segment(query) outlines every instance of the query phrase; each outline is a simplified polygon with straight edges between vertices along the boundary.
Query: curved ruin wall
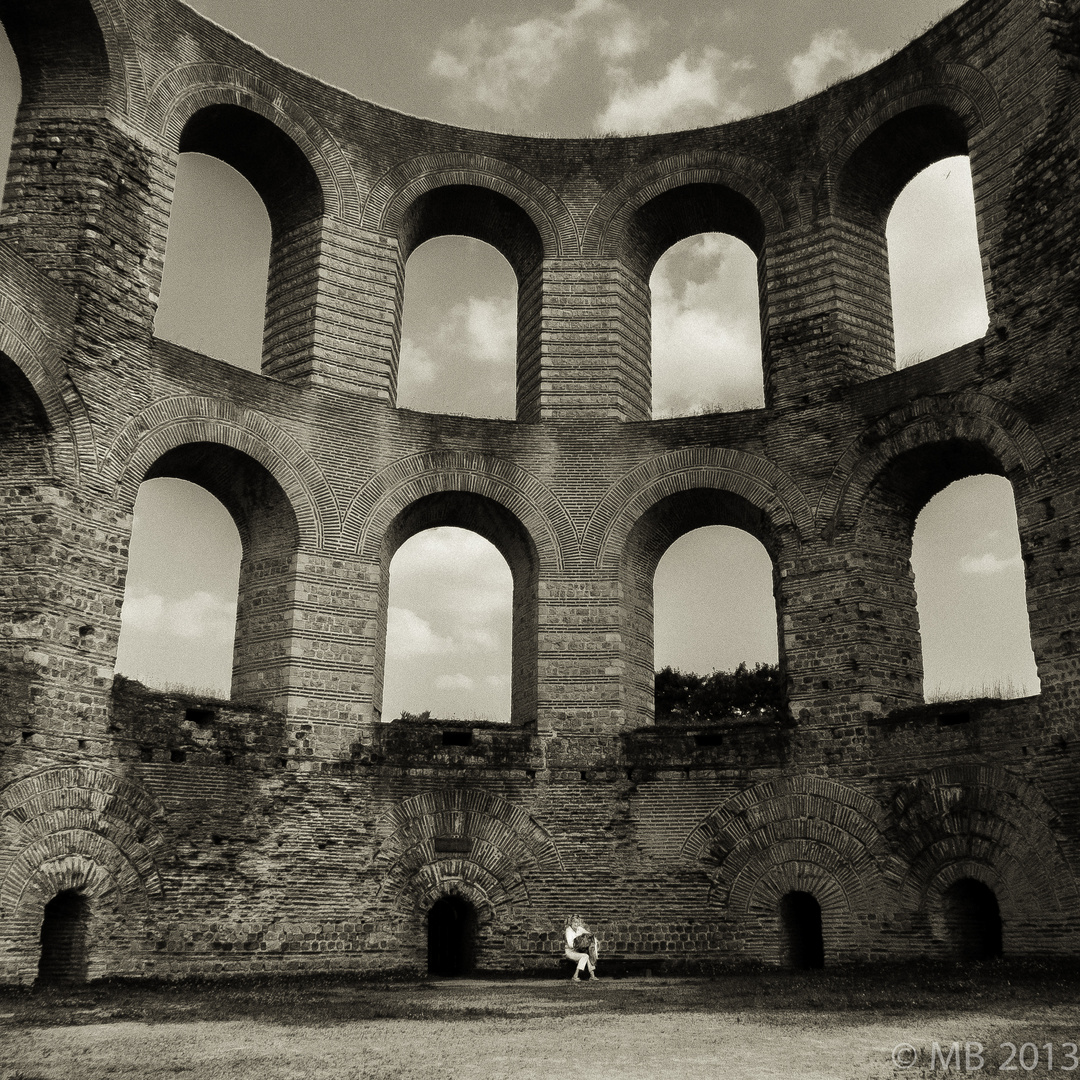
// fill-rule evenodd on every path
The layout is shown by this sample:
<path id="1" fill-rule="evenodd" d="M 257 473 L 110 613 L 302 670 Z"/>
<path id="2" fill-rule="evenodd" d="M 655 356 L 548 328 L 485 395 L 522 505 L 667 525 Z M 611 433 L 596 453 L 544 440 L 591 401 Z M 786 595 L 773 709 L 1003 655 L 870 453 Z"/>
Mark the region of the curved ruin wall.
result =
<path id="1" fill-rule="evenodd" d="M 945 890 L 962 877 L 990 885 L 1000 904 L 1007 952 L 1078 951 L 1077 556 L 1077 139 L 1078 14 L 1074 3 L 974 0 L 877 68 L 783 111 L 715 128 L 632 138 L 549 140 L 464 131 L 363 103 L 278 64 L 181 5 L 161 0 L 7 0 L 0 15 L 20 62 L 23 90 L 0 226 L 0 484 L 5 502 L 0 557 L 0 640 L 4 653 L 0 811 L 0 979 L 33 979 L 44 905 L 62 890 L 80 890 L 90 903 L 89 975 L 424 965 L 424 914 L 437 897 L 458 892 L 479 911 L 481 967 L 553 964 L 566 909 L 586 910 L 614 954 L 710 964 L 779 959 L 778 898 L 809 891 L 822 907 L 827 961 L 940 951 Z M 775 723 L 729 725 L 712 741 L 652 726 L 651 569 L 673 522 L 735 523 L 759 536 L 774 560 L 781 656 L 791 714 Z M 445 741 L 439 725 L 380 724 L 389 557 L 413 531 L 446 523 L 481 529 L 506 556 L 515 578 L 513 723 Z M 953 478 L 987 470 L 1008 476 L 1016 496 L 1039 697 L 977 704 L 958 714 L 924 706 L 909 540 L 918 509 Z M 234 515 L 244 543 L 232 703 L 198 703 L 112 684 L 132 506 L 140 482 L 175 475 L 207 486 Z M 421 415 L 395 406 L 404 263 L 413 247 L 445 231 L 477 236 L 506 254 L 520 285 L 516 421 Z M 177 156 L 189 149 L 217 155 L 246 175 L 265 201 L 273 230 L 262 374 L 245 373 L 152 336 Z M 759 256 L 766 408 L 654 422 L 650 416 L 649 270 L 666 245 L 705 227 L 740 235 Z M 971 159 L 991 323 L 985 338 L 900 372 L 894 370 L 884 224 L 893 197 L 926 163 L 965 150 Z"/>

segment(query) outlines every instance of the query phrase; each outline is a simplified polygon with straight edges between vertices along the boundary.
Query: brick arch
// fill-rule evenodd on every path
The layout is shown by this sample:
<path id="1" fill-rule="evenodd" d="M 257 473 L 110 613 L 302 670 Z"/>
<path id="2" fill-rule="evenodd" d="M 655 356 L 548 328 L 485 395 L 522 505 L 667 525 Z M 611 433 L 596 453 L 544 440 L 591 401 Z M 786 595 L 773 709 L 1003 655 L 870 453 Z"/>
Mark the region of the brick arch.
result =
<path id="1" fill-rule="evenodd" d="M 54 461 L 78 482 L 84 470 L 95 465 L 97 453 L 93 431 L 84 402 L 67 373 L 57 347 L 45 337 L 28 311 L 18 306 L 8 297 L 0 295 L 0 350 L 24 375 L 35 393 L 51 428 L 64 436 L 56 439 L 50 449 Z"/>
<path id="2" fill-rule="evenodd" d="M 819 500 L 816 517 L 827 535 L 854 527 L 867 495 L 884 471 L 904 453 L 953 440 L 982 447 L 998 464 L 1015 487 L 1035 486 L 1050 467 L 1048 455 L 1037 435 L 1021 416 L 1005 402 L 974 392 L 922 397 L 884 416 L 848 446 L 834 469 Z"/>
<path id="3" fill-rule="evenodd" d="M 649 509 L 668 496 L 696 489 L 709 489 L 737 495 L 760 510 L 775 530 L 792 532 L 800 539 L 813 533 L 813 515 L 805 496 L 792 479 L 769 459 L 732 449 L 695 447 L 675 451 L 649 459 L 628 473 L 607 491 L 594 511 L 581 537 L 580 556 L 583 563 L 613 570 L 619 567 L 631 530 Z"/>
<path id="4" fill-rule="evenodd" d="M 337 501 L 316 461 L 299 444 L 261 413 L 212 398 L 180 396 L 160 400 L 129 419 L 104 454 L 101 472 L 128 506 L 133 506 L 138 488 L 154 463 L 169 451 L 190 443 L 216 444 L 244 453 L 266 468 L 280 486 L 295 514 L 301 545 L 321 549 L 326 531 L 337 526 Z"/>
<path id="5" fill-rule="evenodd" d="M 277 87 L 254 73 L 223 64 L 191 63 L 174 67 L 152 86 L 146 112 L 151 129 L 173 148 L 179 147 L 182 132 L 193 115 L 212 105 L 238 106 L 267 120 L 287 136 L 306 158 L 320 185 L 326 215 L 334 219 L 356 223 L 360 216 L 360 195 L 355 175 L 341 148 L 331 134 L 297 103 L 285 97 Z"/>
<path id="6" fill-rule="evenodd" d="M 544 255 L 553 256 L 575 253 L 578 247 L 577 229 L 569 211 L 557 193 L 541 181 L 508 162 L 478 154 L 463 151 L 414 157 L 395 167 L 376 180 L 364 203 L 361 226 L 372 231 L 395 235 L 401 230 L 406 213 L 421 197 L 439 188 L 459 186 L 484 188 L 496 192 L 510 200 L 530 218 L 540 237 Z"/>
<path id="7" fill-rule="evenodd" d="M 980 764 L 945 765 L 917 777 L 897 790 L 891 802 L 889 831 L 904 864 L 898 890 L 902 910 L 936 912 L 945 889 L 961 877 L 972 877 L 993 888 L 1004 915 L 1014 920 L 1045 916 L 1046 912 L 1074 921 L 1080 913 L 1080 888 L 1075 871 L 1054 835 L 1059 823 L 1057 814 L 1035 786 L 1004 767 Z"/>
<path id="8" fill-rule="evenodd" d="M 617 255 L 626 244 L 626 235 L 634 214 L 649 201 L 681 187 L 706 184 L 728 188 L 751 203 L 761 218 L 766 233 L 780 232 L 796 223 L 798 216 L 797 204 L 775 173 L 764 162 L 732 152 L 697 150 L 673 155 L 633 171 L 605 193 L 589 216 L 582 239 L 582 253 L 609 256 Z"/>
<path id="9" fill-rule="evenodd" d="M 425 908 L 448 891 L 459 891 L 480 908 L 482 903 L 494 912 L 530 902 L 526 876 L 533 872 L 553 872 L 563 869 L 561 856 L 550 836 L 522 807 L 490 792 L 459 788 L 426 792 L 397 804 L 380 820 L 375 832 L 381 839 L 380 851 L 372 867 L 381 880 L 379 898 L 398 907 Z M 471 842 L 469 853 L 448 854 L 435 851 L 436 838 L 452 838 Z"/>
<path id="10" fill-rule="evenodd" d="M 3 22 L 23 73 L 23 97 L 25 103 L 44 104 L 109 105 L 126 114 L 145 101 L 145 83 L 137 52 L 128 29 L 126 15 L 117 0 L 12 0 L 4 5 Z M 40 70 L 42 76 L 36 83 L 27 77 L 26 71 Z"/>
<path id="11" fill-rule="evenodd" d="M 576 546 L 576 530 L 564 506 L 546 484 L 511 462 L 485 454 L 463 451 L 436 451 L 399 460 L 373 477 L 354 498 L 344 514 L 340 540 L 344 548 L 369 558 L 378 559 L 391 524 L 407 506 L 426 496 L 455 492 L 479 495 L 499 504 L 516 517 L 530 537 L 542 567 L 562 569 L 565 558 Z"/>
<path id="12" fill-rule="evenodd" d="M 996 91 L 987 78 L 975 68 L 960 64 L 945 64 L 938 67 L 905 72 L 903 78 L 883 88 L 841 120 L 822 137 L 822 153 L 827 163 L 821 179 L 821 192 L 833 195 L 861 150 L 884 125 L 916 110 L 939 110 L 954 115 L 963 129 L 965 139 L 969 144 L 985 133 L 999 115 L 1000 107 Z M 898 178 L 891 184 L 894 198 L 907 181 L 933 160 L 913 163 L 902 180 Z"/>
<path id="13" fill-rule="evenodd" d="M 5 837 L 4 847 L 13 853 L 0 878 L 0 912 L 15 919 L 26 913 L 36 914 L 53 895 L 65 889 L 83 889 L 99 900 L 115 892 L 117 897 L 144 908 L 151 897 L 160 897 L 165 889 L 157 866 L 165 842 L 161 830 L 165 812 L 143 788 L 114 774 L 87 766 L 49 768 L 15 781 L 0 792 L 0 831 Z"/>
<path id="14" fill-rule="evenodd" d="M 890 860 L 883 832 L 884 811 L 873 799 L 838 781 L 807 775 L 778 778 L 758 784 L 729 799 L 703 820 L 688 836 L 682 847 L 683 856 L 716 867 L 709 897 L 735 915 L 774 912 L 782 895 L 793 890 L 812 893 L 826 913 L 846 919 L 882 909 Z"/>

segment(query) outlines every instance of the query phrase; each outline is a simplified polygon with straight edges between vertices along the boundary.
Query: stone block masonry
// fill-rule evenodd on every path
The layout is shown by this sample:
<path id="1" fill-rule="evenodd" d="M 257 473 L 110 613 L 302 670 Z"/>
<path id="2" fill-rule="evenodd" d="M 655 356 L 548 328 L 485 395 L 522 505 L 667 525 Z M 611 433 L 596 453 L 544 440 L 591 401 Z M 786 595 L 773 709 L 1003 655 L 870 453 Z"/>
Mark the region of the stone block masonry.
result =
<path id="1" fill-rule="evenodd" d="M 427 968 L 431 910 L 465 912 L 466 936 L 443 953 L 482 970 L 530 970 L 558 965 L 565 913 L 583 911 L 619 962 L 697 971 L 815 954 L 798 935 L 820 933 L 824 961 L 936 955 L 997 940 L 1006 953 L 1080 953 L 1080 442 L 1077 70 L 1080 13 L 1074 0 L 972 0 L 878 67 L 783 111 L 714 128 L 622 139 L 556 140 L 461 131 L 359 102 L 273 61 L 173 0 L 6 0 L 0 16 L 19 61 L 23 84 L 0 232 L 0 981 Z M 985 471 L 1007 476 L 1015 494 L 1040 695 L 1025 700 L 925 705 L 910 548 L 916 514 L 948 482 Z M 390 558 L 410 535 L 441 524 L 471 528 L 496 544 L 514 575 L 511 724 L 381 723 Z M 652 724 L 652 575 L 664 550 L 687 530 L 729 524 L 758 536 L 773 560 L 786 713 L 695 728 Z M 113 675 L 134 498 L 143 480 L 164 475 L 202 484 L 233 514 L 243 545 L 232 699 L 220 702 L 153 693 Z M 505 254 L 519 281 L 517 419 L 427 416 L 395 407 L 405 260 L 422 241 L 448 232 L 476 236 Z M 187 150 L 216 155 L 241 172 L 265 200 L 273 234 L 262 374 L 240 371 L 152 336 L 178 156 Z M 759 258 L 766 407 L 732 414 L 650 421 L 650 270 L 666 248 L 686 236 L 715 229 L 742 238 Z M 991 321 L 986 337 L 907 370 L 895 371 L 884 223 L 897 192 L 928 163 L 970 155 Z"/>

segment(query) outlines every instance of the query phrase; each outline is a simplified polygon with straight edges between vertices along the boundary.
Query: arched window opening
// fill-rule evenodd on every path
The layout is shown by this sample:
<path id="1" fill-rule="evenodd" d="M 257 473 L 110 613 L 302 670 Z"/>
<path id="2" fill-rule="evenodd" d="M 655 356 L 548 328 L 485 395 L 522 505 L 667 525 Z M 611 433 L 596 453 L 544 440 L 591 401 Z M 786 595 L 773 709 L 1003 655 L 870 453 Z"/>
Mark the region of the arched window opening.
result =
<path id="1" fill-rule="evenodd" d="M 238 171 L 217 158 L 198 153 L 184 153 L 179 156 L 155 331 L 157 336 L 254 372 L 261 371 L 271 233 L 267 209 L 256 190 Z"/>
<path id="2" fill-rule="evenodd" d="M 907 184 L 892 207 L 886 226 L 897 368 L 903 368 L 984 336 L 989 320 L 977 230 L 975 206 L 969 158 L 964 155 L 945 158 L 926 168 Z"/>
<path id="3" fill-rule="evenodd" d="M 428 911 L 427 922 L 428 974 L 445 977 L 461 977 L 469 974 L 475 969 L 477 936 L 477 914 L 475 908 L 468 900 L 454 894 L 439 898 Z"/>
<path id="4" fill-rule="evenodd" d="M 508 562 L 495 545 L 476 533 L 459 527 L 437 527 L 418 532 L 397 549 L 391 564 L 383 692 L 383 718 L 426 714 L 443 719 L 509 720 L 512 710 L 512 658 L 514 583 Z"/>
<path id="5" fill-rule="evenodd" d="M 824 949 L 821 908 L 817 900 L 809 893 L 802 891 L 791 891 L 782 897 L 780 903 L 780 915 L 782 939 L 781 948 L 781 963 L 785 966 L 797 970 L 809 970 L 824 968 Z"/>
<path id="6" fill-rule="evenodd" d="M 666 496 L 645 511 L 630 530 L 620 568 L 620 585 L 626 598 L 621 633 L 626 656 L 624 690 L 629 717 L 639 724 L 651 724 L 657 719 L 657 668 L 679 667 L 705 678 L 715 668 L 733 670 L 743 663 L 751 667 L 760 662 L 778 665 L 770 673 L 777 708 L 786 709 L 786 686 L 779 644 L 776 599 L 776 561 L 781 542 L 766 513 L 741 496 L 720 489 L 698 488 Z"/>
<path id="7" fill-rule="evenodd" d="M 657 670 L 657 720 L 674 719 L 687 710 L 736 709 L 754 711 L 759 689 L 767 696 L 775 686 L 775 678 L 760 685 L 745 677 L 714 684 L 705 678 L 714 672 L 743 672 L 749 676 L 761 665 L 775 666 L 778 661 L 778 641 L 772 560 L 763 544 L 744 529 L 718 525 L 698 528 L 676 539 L 661 557 L 653 579 L 654 664 Z M 664 698 L 665 679 L 673 681 L 667 669 L 680 673 L 681 679 L 673 682 L 673 697 Z M 684 691 L 695 700 L 683 702 Z M 699 682 L 691 681 L 691 673 L 699 677 Z"/>
<path id="8" fill-rule="evenodd" d="M 117 671 L 158 689 L 183 689 L 227 699 L 230 693 L 242 544 L 237 527 L 226 508 L 203 487 L 180 479 L 162 477 L 144 482 L 136 499 L 116 665 Z"/>
<path id="9" fill-rule="evenodd" d="M 0 195 L 6 179 L 16 116 L 22 94 L 20 73 L 17 60 L 8 37 L 0 27 Z"/>
<path id="10" fill-rule="evenodd" d="M 943 894 L 943 913 L 948 944 L 959 960 L 985 960 L 1003 956 L 1002 923 L 997 899 L 992 889 L 982 882 L 972 878 L 962 878 L 951 885 Z"/>
<path id="11" fill-rule="evenodd" d="M 44 984 L 74 984 L 86 981 L 89 967 L 88 934 L 90 911 L 88 899 L 77 890 L 69 889 L 59 893 L 45 905 L 40 940 L 40 956 L 38 968 L 38 982 Z"/>
<path id="12" fill-rule="evenodd" d="M 652 416 L 656 418 L 764 407 L 761 334 L 757 257 L 751 247 L 736 237 L 715 231 L 687 237 L 669 248 L 656 263 L 649 280 L 652 308 Z"/>
<path id="13" fill-rule="evenodd" d="M 491 245 L 469 236 L 439 236 L 418 247 L 407 260 L 398 375 L 397 405 L 431 413 L 459 413 L 472 416 L 514 419 L 516 415 L 518 284 L 511 264 Z"/>
<path id="14" fill-rule="evenodd" d="M 912 540 L 911 566 L 914 572 L 922 642 L 925 700 L 941 700 L 984 697 L 1015 698 L 1038 693 L 1040 686 L 1031 645 L 1019 535 L 1011 483 L 1004 477 L 984 474 L 954 481 L 928 501 L 918 516 Z"/>
<path id="15" fill-rule="evenodd" d="M 423 193 L 402 212 L 397 227 L 400 257 L 405 261 L 408 313 L 399 343 L 400 385 L 395 403 L 419 408 L 422 401 L 440 412 L 453 411 L 433 387 L 437 379 L 467 415 L 510 416 L 522 421 L 535 422 L 540 413 L 540 325 L 542 287 L 543 243 L 534 221 L 518 204 L 494 190 L 468 185 L 446 185 Z M 511 348 L 514 356 L 514 405 L 509 407 L 504 376 L 484 367 L 509 372 L 505 357 Z M 462 242 L 468 238 L 493 247 L 512 268 L 512 286 L 499 260 L 481 246 Z M 429 240 L 450 237 L 450 243 L 435 245 L 413 266 L 412 254 Z M 471 355 L 471 363 L 447 365 L 454 352 Z M 443 333 L 433 324 L 441 307 L 449 323 Z M 415 288 L 421 293 L 415 305 L 408 295 Z M 493 383 L 490 389 L 481 385 L 483 378 Z M 510 324 L 517 326 L 512 338 Z"/>

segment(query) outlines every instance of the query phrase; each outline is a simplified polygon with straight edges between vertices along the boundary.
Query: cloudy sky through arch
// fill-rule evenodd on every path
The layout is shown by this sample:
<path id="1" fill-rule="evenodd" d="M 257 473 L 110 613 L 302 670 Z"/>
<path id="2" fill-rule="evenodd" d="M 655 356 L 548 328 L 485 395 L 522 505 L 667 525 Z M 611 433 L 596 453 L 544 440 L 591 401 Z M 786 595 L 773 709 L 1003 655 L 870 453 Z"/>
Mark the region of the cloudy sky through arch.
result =
<path id="1" fill-rule="evenodd" d="M 805 0 L 782 10 L 758 0 L 706 6 L 681 0 L 567 0 L 548 4 L 369 0 L 364 5 L 325 0 L 195 0 L 194 8 L 276 57 L 359 96 L 399 110 L 465 126 L 528 134 L 601 135 L 717 124 L 781 106 L 875 63 L 938 19 L 951 5 L 930 0 Z M 654 275 L 655 416 L 761 406 L 760 351 L 752 269 L 738 240 L 711 234 L 689 239 L 661 260 Z M 480 384 L 489 390 L 478 415 L 506 415 L 512 392 L 515 282 L 502 257 L 478 242 L 453 238 L 419 248 L 407 269 L 408 287 L 426 297 L 407 317 L 402 346 L 402 389 L 411 407 L 470 412 Z M 190 207 L 174 215 L 158 329 L 159 334 L 245 366 L 258 366 L 265 213 L 222 164 L 190 154 L 180 181 L 196 185 Z M 900 362 L 916 361 L 983 334 L 986 319 L 978 268 L 953 259 L 975 222 L 963 161 L 938 165 L 928 240 L 926 203 L 907 209 L 903 195 L 889 226 Z M 407 556 L 396 570 L 402 598 L 391 617 L 390 642 L 420 641 L 427 626 L 444 667 L 459 648 L 460 670 L 413 662 L 408 704 L 388 682 L 385 716 L 404 708 L 502 719 L 507 658 L 475 647 L 502 631 L 465 624 L 439 628 L 423 597 L 439 601 L 461 586 L 460 568 L 471 567 L 478 596 L 500 571 L 501 556 L 443 532 L 418 541 L 417 551 L 459 552 L 441 584 L 424 561 Z M 1023 585 L 1013 552 L 1010 493 L 990 484 L 977 501 L 989 520 L 980 521 L 971 506 L 926 516 L 922 575 L 947 570 L 981 597 L 976 606 L 1000 621 L 1011 619 L 992 606 L 1004 578 Z M 694 611 L 692 593 L 677 581 L 739 574 L 745 554 L 712 531 L 671 551 L 658 584 L 657 658 L 687 667 L 729 666 L 732 653 L 712 610 Z M 140 653 L 196 652 L 192 630 L 203 624 L 206 640 L 221 638 L 223 613 L 232 602 L 219 584 L 205 584 L 178 598 L 133 562 L 125 634 L 137 627 L 142 646 L 125 641 L 122 663 L 130 673 L 165 682 Z M 0 122 L 9 123 L 19 84 L 10 54 L 0 64 Z M 939 682 L 961 684 L 970 676 L 971 657 L 946 645 Z M 208 260 L 215 235 L 229 253 L 246 244 L 247 274 Z M 967 602 L 954 589 L 920 587 L 920 618 L 928 626 L 936 593 L 948 594 L 951 607 Z M 758 599 L 756 631 L 740 640 L 775 639 L 775 610 Z M 218 667 L 168 680 L 225 689 Z M 152 496 L 162 513 L 187 507 L 188 492 Z M 439 368 L 437 358 L 457 351 L 461 374 Z M 211 300 L 195 300 L 192 290 L 211 281 Z M 754 645 L 743 660 L 769 659 L 768 649 Z M 712 661 L 699 647 L 705 639 L 718 642 Z M 224 208 L 210 215 L 207 200 L 220 195 Z M 219 328 L 212 326 L 210 304 L 219 303 Z"/>

